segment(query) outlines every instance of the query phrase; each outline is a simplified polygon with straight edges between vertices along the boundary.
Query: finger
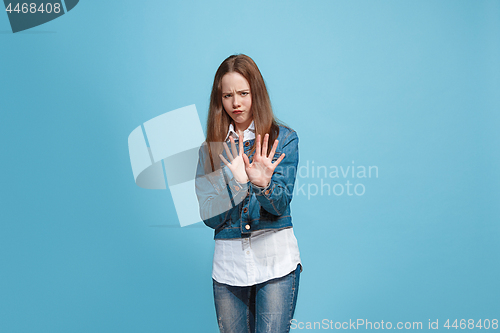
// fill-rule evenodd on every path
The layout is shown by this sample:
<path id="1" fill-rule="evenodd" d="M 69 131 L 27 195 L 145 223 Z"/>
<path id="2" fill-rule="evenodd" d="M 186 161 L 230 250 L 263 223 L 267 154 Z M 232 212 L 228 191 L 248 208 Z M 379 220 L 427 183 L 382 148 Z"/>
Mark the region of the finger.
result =
<path id="1" fill-rule="evenodd" d="M 264 137 L 262 151 L 262 155 L 265 157 L 267 157 L 268 143 L 269 138 L 269 134 L 266 133 Z"/>
<path id="2" fill-rule="evenodd" d="M 278 144 L 278 140 L 275 140 L 275 141 L 271 150 L 270 155 L 271 158 L 275 158 L 274 157 Z"/>
<path id="3" fill-rule="evenodd" d="M 243 135 L 240 135 L 239 142 L 239 154 L 240 156 L 243 155 L 244 152 L 243 145 L 244 147 L 243 142 Z"/>
<path id="4" fill-rule="evenodd" d="M 283 159 L 284 159 L 285 155 L 283 152 L 282 155 L 272 164 L 275 169 Z"/>
<path id="5" fill-rule="evenodd" d="M 255 159 L 255 157 L 260 158 L 261 154 L 261 143 L 260 145 L 261 135 L 259 134 L 258 133 L 257 140 L 254 159 Z"/>
<path id="6" fill-rule="evenodd" d="M 242 154 L 244 155 L 242 155 L 245 166 L 245 168 L 251 167 L 250 166 L 250 164 L 248 156 L 244 153 Z"/>
<path id="7" fill-rule="evenodd" d="M 230 165 L 230 163 L 224 158 L 222 154 L 219 154 L 220 159 L 224 162 L 225 165 L 229 167 Z"/>
<path id="8" fill-rule="evenodd" d="M 234 140 L 232 136 L 231 137 L 231 149 L 233 156 L 233 158 L 237 157 L 238 155 L 236 148 L 236 145 Z"/>
<path id="9" fill-rule="evenodd" d="M 228 147 L 226 143 L 227 142 L 223 142 L 223 145 L 227 155 L 228 155 L 229 160 L 232 161 L 234 159 L 230 152 Z"/>

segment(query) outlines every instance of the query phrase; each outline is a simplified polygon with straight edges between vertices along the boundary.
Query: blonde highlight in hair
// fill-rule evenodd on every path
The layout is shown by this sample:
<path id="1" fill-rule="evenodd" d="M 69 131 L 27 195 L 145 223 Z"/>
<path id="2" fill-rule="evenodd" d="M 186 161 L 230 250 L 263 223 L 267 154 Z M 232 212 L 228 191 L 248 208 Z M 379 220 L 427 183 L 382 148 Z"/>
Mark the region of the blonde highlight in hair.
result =
<path id="1" fill-rule="evenodd" d="M 268 153 L 271 151 L 272 144 L 279 134 L 279 126 L 281 123 L 274 116 L 272 109 L 271 103 L 265 83 L 260 71 L 254 61 L 246 55 L 242 54 L 236 54 L 230 56 L 223 61 L 217 70 L 215 75 L 211 93 L 210 100 L 207 123 L 207 135 L 206 140 L 210 155 L 211 170 L 220 168 L 220 161 L 218 156 L 222 151 L 222 143 L 225 139 L 231 123 L 232 119 L 224 109 L 222 102 L 222 79 L 227 73 L 236 72 L 243 76 L 249 83 L 252 100 L 252 110 L 256 139 L 259 134 L 263 140 L 265 133 L 269 133 L 269 138 Z M 248 154 L 252 154 L 255 149 L 255 142 Z M 219 144 L 210 144 L 212 143 L 221 143 Z"/>

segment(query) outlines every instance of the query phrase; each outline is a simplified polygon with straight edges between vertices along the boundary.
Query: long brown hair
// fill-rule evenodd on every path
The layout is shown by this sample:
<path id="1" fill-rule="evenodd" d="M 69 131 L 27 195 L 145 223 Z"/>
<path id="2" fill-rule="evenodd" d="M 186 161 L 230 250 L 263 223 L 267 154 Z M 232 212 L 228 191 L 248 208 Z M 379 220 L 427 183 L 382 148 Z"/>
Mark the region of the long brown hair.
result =
<path id="1" fill-rule="evenodd" d="M 242 54 L 236 54 L 230 56 L 223 61 L 215 74 L 210 100 L 207 123 L 207 133 L 206 142 L 208 145 L 212 170 L 220 168 L 220 160 L 218 155 L 222 152 L 222 143 L 225 139 L 230 125 L 233 121 L 224 109 L 222 102 L 222 79 L 224 75 L 231 72 L 235 72 L 240 74 L 249 82 L 252 101 L 252 106 L 251 106 L 255 128 L 255 137 L 260 134 L 262 141 L 265 134 L 269 133 L 268 155 L 271 150 L 272 145 L 279 134 L 279 125 L 285 125 L 275 118 L 272 109 L 271 103 L 264 80 L 256 64 L 249 56 Z M 254 143 L 247 155 L 251 155 L 255 150 L 255 140 Z"/>

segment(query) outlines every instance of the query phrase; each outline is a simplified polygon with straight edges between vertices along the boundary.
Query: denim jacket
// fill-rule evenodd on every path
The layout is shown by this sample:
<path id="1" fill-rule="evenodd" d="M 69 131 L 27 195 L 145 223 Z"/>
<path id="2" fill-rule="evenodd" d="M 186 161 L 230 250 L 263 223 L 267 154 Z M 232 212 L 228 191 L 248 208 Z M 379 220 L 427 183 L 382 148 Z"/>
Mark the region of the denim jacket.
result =
<path id="1" fill-rule="evenodd" d="M 208 156 L 208 148 L 205 142 L 200 148 L 195 182 L 201 217 L 206 225 L 214 229 L 214 239 L 228 239 L 249 237 L 250 232 L 265 229 L 279 229 L 292 227 L 292 219 L 290 213 L 290 207 L 296 175 L 298 162 L 298 137 L 295 131 L 287 127 L 279 125 L 278 145 L 273 159 L 273 163 L 285 152 L 285 157 L 275 169 L 270 182 L 264 189 L 249 182 L 241 184 L 236 181 L 228 167 L 220 160 L 221 168 L 214 171 L 206 172 L 206 168 Z M 255 140 L 244 141 L 244 151 L 247 155 Z M 248 157 L 252 163 L 254 152 Z M 224 150 L 222 155 L 229 161 Z M 236 141 L 237 150 L 239 148 L 238 141 Z M 269 142 L 270 146 L 274 142 Z"/>

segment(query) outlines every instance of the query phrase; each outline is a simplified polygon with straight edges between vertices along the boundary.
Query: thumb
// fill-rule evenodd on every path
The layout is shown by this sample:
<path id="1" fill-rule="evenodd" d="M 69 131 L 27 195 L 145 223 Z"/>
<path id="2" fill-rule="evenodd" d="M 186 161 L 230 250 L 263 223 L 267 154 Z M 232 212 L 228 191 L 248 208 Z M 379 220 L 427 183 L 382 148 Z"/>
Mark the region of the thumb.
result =
<path id="1" fill-rule="evenodd" d="M 243 160 L 245 164 L 245 168 L 248 168 L 250 165 L 249 159 L 247 155 L 245 153 L 242 155 L 243 159 Z"/>

